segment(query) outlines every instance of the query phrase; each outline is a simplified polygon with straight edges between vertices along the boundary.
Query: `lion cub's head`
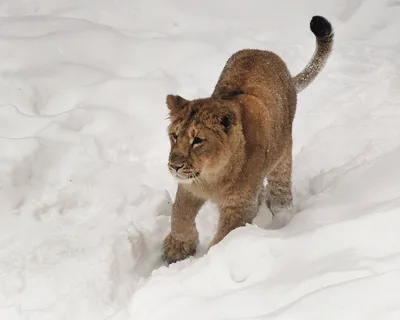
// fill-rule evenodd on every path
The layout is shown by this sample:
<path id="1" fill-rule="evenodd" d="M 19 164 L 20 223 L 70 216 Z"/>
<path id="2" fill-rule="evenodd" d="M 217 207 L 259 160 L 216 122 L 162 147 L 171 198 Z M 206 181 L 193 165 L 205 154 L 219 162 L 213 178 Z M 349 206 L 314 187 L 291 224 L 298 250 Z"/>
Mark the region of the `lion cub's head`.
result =
<path id="1" fill-rule="evenodd" d="M 209 98 L 189 101 L 179 96 L 168 95 L 166 100 L 170 113 L 170 118 L 171 122 L 168 128 L 171 146 L 168 167 L 172 175 L 182 183 L 188 183 L 201 179 L 207 179 L 210 175 L 217 174 L 228 162 L 232 155 L 236 150 L 240 139 L 238 139 L 239 130 L 238 125 L 239 121 L 238 102 L 232 100 L 216 99 Z"/>

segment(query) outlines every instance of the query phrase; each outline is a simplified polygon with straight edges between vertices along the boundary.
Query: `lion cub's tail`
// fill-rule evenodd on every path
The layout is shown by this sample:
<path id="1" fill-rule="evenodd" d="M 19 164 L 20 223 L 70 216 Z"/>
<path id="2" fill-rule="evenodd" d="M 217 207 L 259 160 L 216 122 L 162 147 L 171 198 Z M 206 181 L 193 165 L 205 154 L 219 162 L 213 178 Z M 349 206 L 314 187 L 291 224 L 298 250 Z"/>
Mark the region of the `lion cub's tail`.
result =
<path id="1" fill-rule="evenodd" d="M 332 50 L 333 44 L 334 33 L 331 25 L 329 21 L 323 17 L 319 16 L 314 16 L 310 23 L 310 28 L 316 37 L 316 48 L 312 57 L 310 61 L 304 69 L 298 74 L 293 78 L 295 84 L 296 90 L 299 93 L 304 89 L 313 81 L 323 68 Z"/>

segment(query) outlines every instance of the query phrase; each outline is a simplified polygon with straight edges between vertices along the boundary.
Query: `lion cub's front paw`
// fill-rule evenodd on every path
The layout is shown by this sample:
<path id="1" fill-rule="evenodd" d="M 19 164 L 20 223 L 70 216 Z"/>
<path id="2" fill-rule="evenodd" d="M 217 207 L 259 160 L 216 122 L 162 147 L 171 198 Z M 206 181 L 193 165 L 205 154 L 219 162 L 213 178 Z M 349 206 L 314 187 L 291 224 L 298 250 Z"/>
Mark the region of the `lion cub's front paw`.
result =
<path id="1" fill-rule="evenodd" d="M 285 208 L 277 207 L 270 207 L 271 213 L 272 211 L 273 217 L 271 223 L 268 228 L 274 230 L 282 228 L 288 224 L 292 219 L 295 215 L 293 207 L 291 205 Z"/>
<path id="2" fill-rule="evenodd" d="M 169 264 L 182 260 L 186 258 L 195 254 L 198 240 L 197 241 L 197 237 L 193 239 L 188 239 L 184 241 L 178 240 L 172 237 L 171 233 L 164 239 L 164 246 L 163 259 Z"/>

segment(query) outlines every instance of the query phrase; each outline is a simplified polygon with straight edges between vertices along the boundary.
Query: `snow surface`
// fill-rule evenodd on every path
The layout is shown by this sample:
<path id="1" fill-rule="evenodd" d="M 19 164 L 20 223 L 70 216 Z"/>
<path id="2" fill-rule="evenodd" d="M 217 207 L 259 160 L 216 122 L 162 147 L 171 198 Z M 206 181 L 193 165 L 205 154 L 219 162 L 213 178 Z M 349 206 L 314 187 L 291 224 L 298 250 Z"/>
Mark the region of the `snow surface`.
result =
<path id="1" fill-rule="evenodd" d="M 400 0 L 249 0 L 245 1 L 221 0 L 186 1 L 181 0 L 0 0 L 0 320 L 32 320 L 269 319 L 319 319 L 400 320 L 400 37 Z M 247 47 L 273 50 L 283 57 L 293 74 L 301 70 L 312 55 L 315 39 L 307 26 L 314 14 L 325 15 L 337 31 L 335 49 L 324 71 L 309 88 L 300 94 L 294 132 L 294 183 L 295 205 L 299 212 L 289 225 L 279 230 L 268 230 L 269 213 L 264 209 L 254 224 L 235 230 L 205 255 L 205 249 L 216 228 L 216 208 L 206 204 L 197 219 L 201 242 L 197 256 L 166 268 L 161 260 L 161 243 L 169 228 L 169 217 L 176 186 L 166 167 L 168 147 L 165 94 L 178 93 L 187 98 L 203 97 L 210 94 L 227 58 L 236 50 Z"/>

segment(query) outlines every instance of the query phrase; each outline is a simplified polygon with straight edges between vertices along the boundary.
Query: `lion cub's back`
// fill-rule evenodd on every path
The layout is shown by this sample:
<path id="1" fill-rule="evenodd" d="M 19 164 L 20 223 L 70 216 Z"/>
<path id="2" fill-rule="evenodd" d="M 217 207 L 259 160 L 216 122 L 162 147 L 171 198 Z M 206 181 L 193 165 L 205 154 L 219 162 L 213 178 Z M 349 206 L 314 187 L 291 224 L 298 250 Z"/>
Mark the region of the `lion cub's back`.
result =
<path id="1" fill-rule="evenodd" d="M 224 91 L 241 89 L 246 93 L 254 95 L 262 100 L 292 99 L 296 96 L 294 83 L 287 67 L 283 60 L 275 53 L 268 51 L 253 49 L 244 49 L 235 53 L 229 58 L 221 75 L 215 90 L 217 93 L 220 87 Z M 269 101 L 277 104 L 280 101 Z"/>

